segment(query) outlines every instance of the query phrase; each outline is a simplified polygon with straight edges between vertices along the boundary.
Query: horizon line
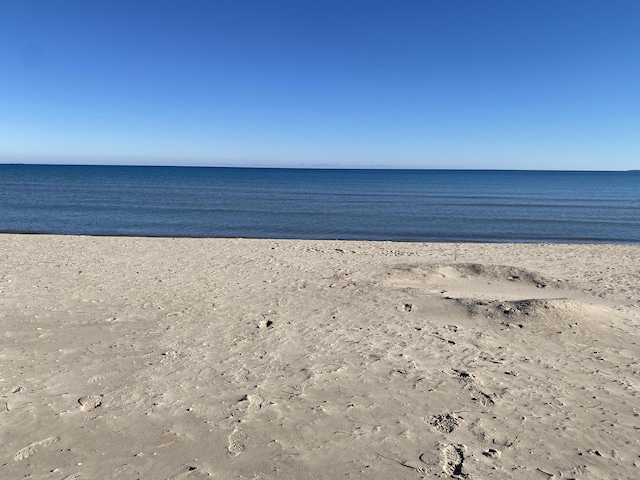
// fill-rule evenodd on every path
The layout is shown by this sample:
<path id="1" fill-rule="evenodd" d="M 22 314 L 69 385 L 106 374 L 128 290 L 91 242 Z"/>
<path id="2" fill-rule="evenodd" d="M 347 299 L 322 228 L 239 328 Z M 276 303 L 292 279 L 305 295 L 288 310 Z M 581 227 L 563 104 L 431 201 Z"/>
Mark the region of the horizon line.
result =
<path id="1" fill-rule="evenodd" d="M 74 167 L 115 167 L 156 168 L 212 168 L 280 170 L 361 170 L 365 171 L 378 170 L 427 171 L 481 171 L 488 172 L 492 171 L 511 172 L 596 172 L 605 173 L 609 172 L 640 173 L 639 169 L 611 170 L 593 170 L 587 169 L 583 170 L 567 169 L 534 169 L 526 168 L 522 169 L 514 168 L 470 168 L 452 167 L 448 168 L 438 167 L 413 167 L 377 166 L 350 166 L 328 165 L 321 164 L 317 165 L 269 166 L 251 165 L 227 165 L 223 164 L 215 165 L 186 164 L 182 165 L 176 164 L 118 163 L 71 163 L 49 162 L 4 162 L 0 160 L 0 166 L 51 166 Z"/>

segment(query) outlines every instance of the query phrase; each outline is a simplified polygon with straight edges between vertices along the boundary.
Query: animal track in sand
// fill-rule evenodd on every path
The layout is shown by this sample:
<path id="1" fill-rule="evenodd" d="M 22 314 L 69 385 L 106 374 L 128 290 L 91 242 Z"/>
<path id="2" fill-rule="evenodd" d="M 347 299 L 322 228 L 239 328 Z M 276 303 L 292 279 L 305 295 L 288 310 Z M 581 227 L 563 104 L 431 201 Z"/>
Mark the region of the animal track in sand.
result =
<path id="1" fill-rule="evenodd" d="M 228 451 L 232 454 L 237 456 L 244 451 L 245 447 L 244 443 L 246 442 L 247 438 L 246 434 L 236 427 L 229 437 L 229 442 Z"/>
<path id="2" fill-rule="evenodd" d="M 103 395 L 92 395 L 85 397 L 81 397 L 78 401 L 81 407 L 80 407 L 83 412 L 91 411 L 95 409 L 102 405 Z"/>
<path id="3" fill-rule="evenodd" d="M 464 452 L 467 448 L 462 444 L 449 444 L 441 451 L 442 457 L 442 469 L 445 474 L 451 477 L 456 477 L 465 478 L 468 476 L 462 472 L 462 470 L 464 459 Z"/>
<path id="4" fill-rule="evenodd" d="M 444 414 L 440 414 L 432 416 L 428 420 L 431 425 L 438 430 L 443 433 L 451 433 L 460 425 L 458 419 L 459 417 L 454 413 L 448 413 Z"/>
<path id="5" fill-rule="evenodd" d="M 44 447 L 49 446 L 57 442 L 60 439 L 57 437 L 50 437 L 46 439 L 39 442 L 34 443 L 28 446 L 21 449 L 15 454 L 14 459 L 18 461 L 28 458 L 33 455 L 36 451 L 38 447 Z"/>

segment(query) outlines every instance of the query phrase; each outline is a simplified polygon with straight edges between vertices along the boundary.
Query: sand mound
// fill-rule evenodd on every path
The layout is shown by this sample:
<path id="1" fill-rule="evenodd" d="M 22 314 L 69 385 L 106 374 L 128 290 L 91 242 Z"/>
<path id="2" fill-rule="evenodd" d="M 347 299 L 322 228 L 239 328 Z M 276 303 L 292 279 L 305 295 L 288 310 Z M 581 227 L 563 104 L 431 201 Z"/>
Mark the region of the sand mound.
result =
<path id="1" fill-rule="evenodd" d="M 538 272 L 532 271 L 522 268 L 512 266 L 496 265 L 487 265 L 475 263 L 464 263 L 462 264 L 453 264 L 449 266 L 461 274 L 465 278 L 483 277 L 488 279 L 503 280 L 534 285 L 540 288 L 544 288 L 548 286 L 563 286 L 562 280 L 546 276 Z"/>
<path id="2" fill-rule="evenodd" d="M 612 313 L 609 309 L 585 303 L 580 301 L 563 298 L 538 298 L 515 300 L 486 300 L 470 298 L 449 298 L 465 308 L 471 317 L 481 317 L 499 321 L 502 324 L 509 326 L 513 325 L 522 328 L 526 326 L 550 326 L 554 325 L 575 326 L 581 323 L 586 323 L 593 319 L 598 319 Z"/>
<path id="3" fill-rule="evenodd" d="M 452 263 L 448 264 L 406 264 L 396 266 L 390 274 L 401 273 L 401 275 L 424 279 L 425 281 L 444 280 L 487 280 L 511 282 L 543 288 L 550 287 L 563 287 L 566 282 L 560 279 L 550 277 L 537 272 L 518 267 L 505 265 L 489 265 L 474 263 Z"/>

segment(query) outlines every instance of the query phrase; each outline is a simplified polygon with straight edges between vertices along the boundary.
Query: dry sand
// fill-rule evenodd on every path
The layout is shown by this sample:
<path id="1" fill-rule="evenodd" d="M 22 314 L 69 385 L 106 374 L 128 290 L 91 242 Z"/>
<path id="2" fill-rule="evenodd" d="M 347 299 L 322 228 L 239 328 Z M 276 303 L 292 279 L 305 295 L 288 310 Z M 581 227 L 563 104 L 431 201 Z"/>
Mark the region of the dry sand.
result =
<path id="1" fill-rule="evenodd" d="M 0 479 L 175 479 L 206 478 L 325 479 L 513 478 L 640 479 L 640 245 L 450 244 L 219 239 L 171 239 L 0 235 L 0 414 L 1 438 Z"/>

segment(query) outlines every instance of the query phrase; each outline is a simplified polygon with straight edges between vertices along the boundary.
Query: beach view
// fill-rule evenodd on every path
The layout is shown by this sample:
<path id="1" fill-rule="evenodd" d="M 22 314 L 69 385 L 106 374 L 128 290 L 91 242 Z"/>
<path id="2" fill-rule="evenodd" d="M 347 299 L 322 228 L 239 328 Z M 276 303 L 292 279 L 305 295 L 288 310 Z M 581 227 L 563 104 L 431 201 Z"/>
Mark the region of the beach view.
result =
<path id="1" fill-rule="evenodd" d="M 0 479 L 434 479 L 640 479 L 640 178 L 638 165 L 640 6 L 632 1 L 539 3 L 459 2 L 91 2 L 33 0 L 0 7 L 0 308 Z"/>

